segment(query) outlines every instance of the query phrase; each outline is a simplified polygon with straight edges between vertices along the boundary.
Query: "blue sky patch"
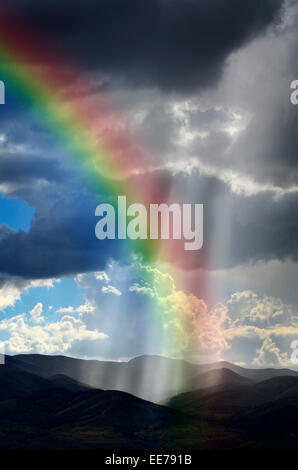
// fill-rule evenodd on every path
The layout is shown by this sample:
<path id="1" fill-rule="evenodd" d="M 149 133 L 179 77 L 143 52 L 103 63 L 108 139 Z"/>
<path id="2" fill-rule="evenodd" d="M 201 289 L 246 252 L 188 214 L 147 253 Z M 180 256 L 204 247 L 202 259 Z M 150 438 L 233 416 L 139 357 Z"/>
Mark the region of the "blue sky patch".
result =
<path id="1" fill-rule="evenodd" d="M 24 200 L 20 199 L 13 199 L 0 195 L 0 226 L 4 224 L 16 230 L 20 230 L 29 231 L 30 227 L 30 223 L 34 216 L 34 209 L 26 204 Z"/>

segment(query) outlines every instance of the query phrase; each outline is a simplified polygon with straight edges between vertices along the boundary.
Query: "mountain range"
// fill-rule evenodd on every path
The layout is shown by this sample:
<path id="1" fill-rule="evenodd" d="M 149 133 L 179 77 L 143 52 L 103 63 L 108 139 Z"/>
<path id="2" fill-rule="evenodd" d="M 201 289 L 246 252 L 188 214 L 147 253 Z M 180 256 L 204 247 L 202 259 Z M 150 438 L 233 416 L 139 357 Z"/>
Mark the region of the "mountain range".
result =
<path id="1" fill-rule="evenodd" d="M 48 378 L 58 375 L 63 375 L 88 385 L 93 388 L 114 389 L 127 392 L 149 401 L 160 403 L 172 396 L 184 391 L 195 390 L 209 387 L 221 382 L 220 371 L 226 369 L 235 373 L 227 382 L 246 380 L 246 385 L 250 381 L 257 383 L 274 377 L 287 376 L 298 376 L 298 372 L 288 369 L 276 369 L 272 368 L 262 369 L 248 369 L 223 361 L 207 364 L 195 364 L 182 360 L 172 359 L 161 356 L 140 356 L 125 362 L 104 361 L 79 359 L 63 356 L 51 356 L 35 354 L 6 356 L 4 370 L 28 372 L 44 378 Z"/>
<path id="2" fill-rule="evenodd" d="M 19 355 L 5 357 L 5 365 L 0 367 L 0 449 L 172 449 L 274 449 L 279 448 L 298 449 L 298 373 L 289 369 L 248 369 L 225 362 L 199 365 L 159 356 L 141 356 L 126 362 L 109 362 L 77 359 L 63 356 Z"/>

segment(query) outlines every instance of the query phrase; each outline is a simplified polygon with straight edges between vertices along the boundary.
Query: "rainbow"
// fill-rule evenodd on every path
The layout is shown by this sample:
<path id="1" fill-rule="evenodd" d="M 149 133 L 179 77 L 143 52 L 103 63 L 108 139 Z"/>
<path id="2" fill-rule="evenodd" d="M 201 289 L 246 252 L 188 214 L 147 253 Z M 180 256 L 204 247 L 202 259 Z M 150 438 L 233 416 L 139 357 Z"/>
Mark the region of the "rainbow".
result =
<path id="1" fill-rule="evenodd" d="M 58 58 L 47 44 L 39 37 L 37 42 L 25 25 L 8 10 L 0 9 L 0 57 L 2 63 L 0 67 L 1 79 L 8 81 L 20 96 L 40 114 L 45 124 L 67 149 L 76 166 L 95 191 L 114 197 L 123 194 L 132 202 L 140 202 L 146 205 L 155 202 L 165 202 L 159 183 L 154 175 L 149 155 L 131 135 L 102 94 L 97 93 L 90 98 L 90 85 L 73 66 Z M 167 259 L 169 266 L 174 256 L 184 256 L 183 243 L 155 242 L 148 240 L 138 240 L 137 247 L 135 240 L 133 246 L 127 241 L 130 250 L 137 249 L 141 260 L 144 283 L 149 286 L 152 284 L 152 271 L 163 272 L 159 266 L 161 255 Z M 155 306 L 159 311 L 163 325 L 169 331 L 181 331 L 184 320 L 179 313 L 174 312 L 171 319 L 168 306 L 165 314 L 164 302 L 159 300 Z M 181 332 L 181 338 L 175 338 L 174 343 L 178 345 L 176 349 L 181 349 L 181 344 L 185 345 L 185 338 Z M 147 178 L 134 178 L 134 173 L 145 173 Z M 166 276 L 170 274 L 162 272 Z"/>

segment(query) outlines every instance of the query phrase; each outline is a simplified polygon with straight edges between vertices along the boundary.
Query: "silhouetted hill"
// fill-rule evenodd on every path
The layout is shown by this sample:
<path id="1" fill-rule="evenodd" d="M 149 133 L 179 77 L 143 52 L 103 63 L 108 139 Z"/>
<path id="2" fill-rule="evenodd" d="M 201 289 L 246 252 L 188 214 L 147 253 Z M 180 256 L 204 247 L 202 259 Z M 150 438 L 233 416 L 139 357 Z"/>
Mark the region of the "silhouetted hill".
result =
<path id="1" fill-rule="evenodd" d="M 60 388 L 71 391 L 81 391 L 90 389 L 90 387 L 66 376 L 62 375 L 55 376 L 48 379 L 35 374 L 20 370 L 7 370 L 4 368 L 0 370 L 0 401 L 21 397 L 43 390 L 47 390 L 55 388 Z"/>
<path id="2" fill-rule="evenodd" d="M 260 402 L 267 402 L 279 399 L 285 397 L 298 396 L 298 377 L 288 376 L 281 376 L 272 378 L 259 383 L 254 386 L 254 392 L 256 399 Z"/>
<path id="3" fill-rule="evenodd" d="M 49 381 L 50 381 L 53 387 L 58 388 L 62 388 L 62 389 L 74 392 L 86 391 L 87 390 L 93 388 L 88 385 L 75 380 L 65 375 L 61 374 L 57 374 L 57 375 L 49 377 Z"/>
<path id="4" fill-rule="evenodd" d="M 245 422 L 245 427 L 250 427 L 253 432 L 256 433 L 264 432 L 264 430 L 270 431 L 272 433 L 280 432 L 281 428 L 286 428 L 287 432 L 291 428 L 298 433 L 298 418 L 297 414 L 298 410 L 298 397 L 286 397 L 258 406 L 246 413 L 242 416 L 237 418 L 236 422 Z"/>
<path id="5" fill-rule="evenodd" d="M 237 410 L 239 401 L 243 394 L 247 395 L 247 390 L 251 389 L 253 383 L 248 379 L 237 374 L 229 369 L 224 368 L 211 370 L 196 378 L 197 383 L 207 385 L 196 390 L 179 394 L 173 397 L 168 401 L 165 404 L 182 412 L 194 415 L 208 415 L 212 410 L 218 414 L 226 413 Z M 233 410 L 230 409 L 232 405 Z"/>
<path id="6" fill-rule="evenodd" d="M 198 386 L 195 388 L 199 389 L 204 388 L 217 387 L 222 389 L 237 386 L 248 386 L 252 384 L 252 380 L 249 379 L 242 375 L 240 375 L 228 368 L 224 367 L 219 369 L 212 369 L 200 375 L 195 377 L 192 382 L 193 386 Z"/>
<path id="7" fill-rule="evenodd" d="M 77 394 L 68 402 L 68 406 L 63 409 L 59 414 L 59 420 L 71 423 L 75 421 L 77 425 L 97 426 L 98 425 L 108 427 L 119 430 L 121 429 L 132 432 L 143 430 L 149 427 L 157 427 L 178 423 L 180 418 L 180 413 L 173 413 L 170 409 L 141 399 L 125 392 L 111 391 L 92 390 L 90 391 Z"/>
<path id="8" fill-rule="evenodd" d="M 167 443 L 163 435 L 169 428 L 179 427 L 181 422 L 187 423 L 190 419 L 171 409 L 148 402 L 124 392 L 112 391 L 92 390 L 76 393 L 60 389 L 48 389 L 20 398 L 0 402 L 0 449 L 9 449 L 86 448 L 160 448 Z"/>
<path id="9" fill-rule="evenodd" d="M 298 396 L 298 377 L 286 376 L 272 378 L 256 384 L 249 383 L 248 386 L 241 382 L 237 383 L 237 378 L 232 384 L 232 380 L 229 386 L 223 387 L 220 385 L 204 389 L 197 390 L 180 394 L 170 399 L 166 404 L 182 412 L 202 417 L 209 416 L 218 419 L 223 419 L 243 413 L 253 409 L 265 403 L 270 403 L 281 398 L 292 397 Z M 225 377 L 228 379 L 230 373 Z"/>
<path id="10" fill-rule="evenodd" d="M 298 450 L 298 395 L 295 396 L 287 397 L 278 399 L 271 402 L 260 405 L 234 418 L 231 423 L 234 428 L 236 427 L 246 433 L 247 437 L 247 441 L 242 444 L 242 448 L 261 449 L 269 449 L 274 450 L 281 449 Z"/>
<path id="11" fill-rule="evenodd" d="M 285 376 L 293 376 L 298 377 L 298 372 L 290 369 L 284 368 L 276 368 L 254 369 L 245 368 L 225 361 L 222 361 L 217 363 L 205 366 L 212 369 L 217 368 L 221 368 L 225 367 L 242 376 L 252 381 L 256 382 L 260 382 L 271 378 Z"/>
<path id="12" fill-rule="evenodd" d="M 41 390 L 52 388 L 52 383 L 48 380 L 37 375 L 33 374 L 23 371 L 13 371 L 15 370 L 8 371 L 4 370 L 0 370 L 0 401 L 8 399 L 15 398 Z"/>
<path id="13" fill-rule="evenodd" d="M 200 418 L 221 419 L 232 416 L 248 406 L 246 401 L 247 393 L 242 389 L 231 389 L 218 391 L 216 387 L 214 387 L 183 393 L 170 399 L 166 404 L 171 407 L 181 412 Z"/>

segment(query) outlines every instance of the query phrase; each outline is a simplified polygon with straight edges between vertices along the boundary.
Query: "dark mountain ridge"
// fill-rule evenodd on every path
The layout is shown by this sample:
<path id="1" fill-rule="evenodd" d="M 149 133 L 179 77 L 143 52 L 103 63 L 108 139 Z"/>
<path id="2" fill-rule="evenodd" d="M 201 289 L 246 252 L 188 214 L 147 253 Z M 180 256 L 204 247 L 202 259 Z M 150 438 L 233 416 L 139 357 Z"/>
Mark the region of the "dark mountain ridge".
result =
<path id="1" fill-rule="evenodd" d="M 209 371 L 226 369 L 236 374 L 238 378 L 230 376 L 231 381 L 235 380 L 239 381 L 243 378 L 253 382 L 258 382 L 278 376 L 298 376 L 298 372 L 287 369 L 247 369 L 224 361 L 210 364 L 195 364 L 182 360 L 168 358 L 160 356 L 142 356 L 134 358 L 127 362 L 119 362 L 78 359 L 64 356 L 49 356 L 34 354 L 25 355 L 6 356 L 4 370 L 15 370 L 29 372 L 47 378 L 57 375 L 63 375 L 94 388 L 99 388 L 107 390 L 118 390 L 127 392 L 153 402 L 162 402 L 170 397 L 185 391 L 199 389 L 219 385 L 221 381 L 219 372 L 212 373 Z"/>

